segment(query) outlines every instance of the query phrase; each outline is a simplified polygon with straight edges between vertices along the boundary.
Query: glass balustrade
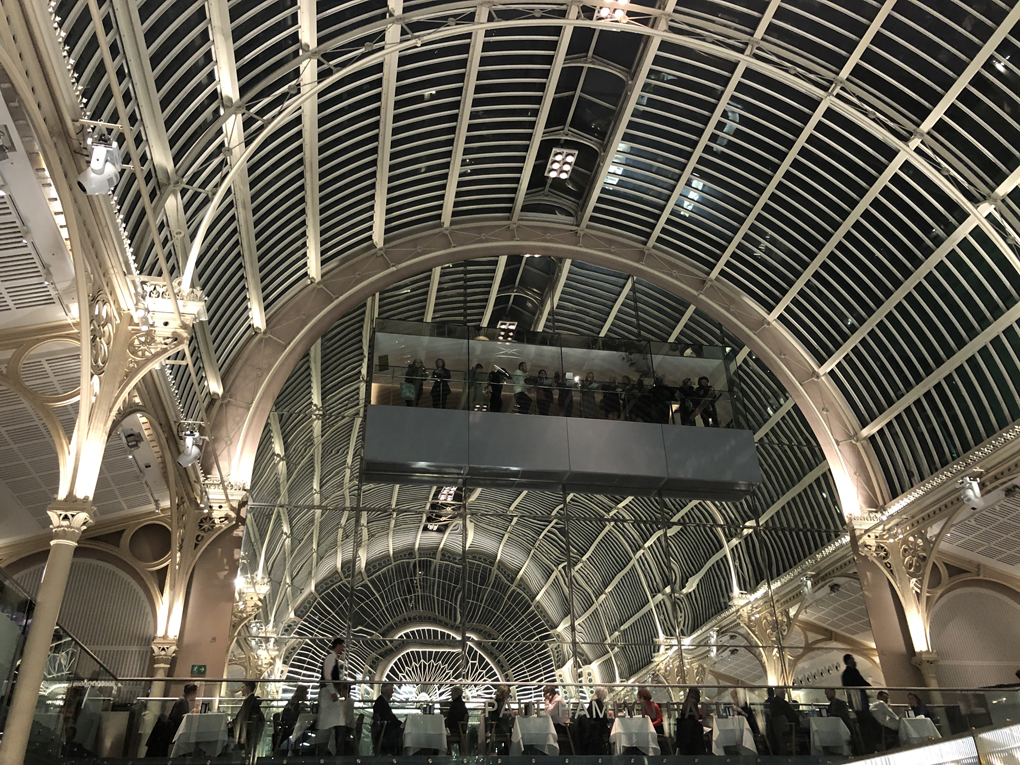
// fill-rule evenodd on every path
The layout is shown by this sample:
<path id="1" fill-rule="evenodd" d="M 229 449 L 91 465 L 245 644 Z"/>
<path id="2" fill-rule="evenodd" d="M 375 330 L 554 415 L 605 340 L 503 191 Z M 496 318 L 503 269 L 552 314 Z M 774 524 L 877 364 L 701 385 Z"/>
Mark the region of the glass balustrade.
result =
<path id="1" fill-rule="evenodd" d="M 334 703 L 343 710 L 333 718 L 340 730 L 322 728 L 319 703 L 333 687 L 296 679 L 259 681 L 255 691 L 261 714 L 252 715 L 239 681 L 205 682 L 175 734 L 168 755 L 243 759 L 246 739 L 258 758 L 285 758 L 289 762 L 313 762 L 339 754 L 393 758 L 452 755 L 478 757 L 551 756 L 593 758 L 610 755 L 649 757 L 710 754 L 733 757 L 791 757 L 804 762 L 829 762 L 871 755 L 888 756 L 938 742 L 952 742 L 973 736 L 990 736 L 987 751 L 1017 750 L 1020 689 L 887 689 L 888 701 L 879 701 L 877 688 L 868 688 L 866 705 L 859 689 L 792 686 L 780 688 L 701 685 L 692 693 L 692 686 L 619 684 L 603 686 L 558 684 L 550 702 L 547 685 L 496 681 L 452 683 L 422 678 L 394 679 L 387 703 L 380 704 L 381 683 L 356 682 L 343 684 Z M 137 707 L 165 714 L 178 699 L 168 695 L 161 698 L 140 698 Z M 459 688 L 463 706 L 451 713 L 454 687 Z M 923 709 L 911 704 L 911 692 L 925 701 Z M 642 689 L 647 689 L 651 702 L 642 701 Z M 172 681 L 178 692 L 182 681 Z"/>
<path id="2" fill-rule="evenodd" d="M 26 761 L 47 761 L 88 755 L 101 751 L 104 737 L 119 751 L 128 736 L 128 726 L 133 717 L 134 700 L 128 697 L 131 690 L 138 691 L 142 686 L 138 683 L 125 688 L 91 651 L 58 625 L 52 636 L 49 655 L 32 725 Z M 0 569 L 0 672 L 4 681 L 0 719 L 2 729 L 17 680 L 17 664 L 21 656 L 26 624 L 30 624 L 33 603 L 29 595 Z"/>
<path id="3" fill-rule="evenodd" d="M 374 337 L 370 404 L 406 406 L 683 425 L 695 427 L 744 427 L 739 397 L 731 370 L 736 352 L 728 347 L 613 339 L 554 333 L 535 333 L 509 327 L 480 329 L 448 324 L 428 324 L 378 320 Z"/>

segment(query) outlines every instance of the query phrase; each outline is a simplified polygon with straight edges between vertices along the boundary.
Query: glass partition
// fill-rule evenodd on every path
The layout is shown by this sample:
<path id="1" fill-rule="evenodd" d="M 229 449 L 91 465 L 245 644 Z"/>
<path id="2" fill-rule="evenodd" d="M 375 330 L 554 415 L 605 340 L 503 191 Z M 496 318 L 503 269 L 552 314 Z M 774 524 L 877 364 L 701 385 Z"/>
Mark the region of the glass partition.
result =
<path id="1" fill-rule="evenodd" d="M 141 684 L 133 684 L 134 696 L 127 700 L 121 685 L 110 671 L 80 642 L 58 625 L 53 634 L 48 658 L 30 734 L 28 757 L 48 761 L 60 757 L 84 757 L 99 754 L 102 750 L 104 723 L 108 739 L 115 727 L 126 724 Z M 4 685 L 0 713 L 6 716 L 17 677 L 17 665 L 20 660 L 26 626 L 30 621 L 34 605 L 29 595 L 0 569 L 0 671 Z M 123 718 L 115 721 L 112 716 L 118 708 Z M 7 721 L 0 716 L 0 730 Z"/>
<path id="2" fill-rule="evenodd" d="M 425 324 L 379 320 L 374 334 L 371 397 L 372 404 L 409 406 L 712 427 L 745 427 L 730 375 L 735 353 L 730 347 L 628 340 L 525 331 L 511 326 L 481 329 L 449 324 Z"/>
<path id="3" fill-rule="evenodd" d="M 553 755 L 597 758 L 604 755 L 665 756 L 711 753 L 720 756 L 782 756 L 805 762 L 837 761 L 872 752 L 891 759 L 873 762 L 918 761 L 918 747 L 934 745 L 953 748 L 974 735 L 976 746 L 998 763 L 1019 748 L 1016 722 L 991 723 L 985 712 L 998 703 L 1018 705 L 1020 691 L 985 689 L 887 689 L 888 702 L 875 699 L 880 689 L 869 689 L 870 709 L 866 714 L 855 709 L 853 699 L 860 689 L 670 684 L 648 682 L 589 684 L 556 681 L 435 680 L 436 665 L 403 663 L 401 671 L 409 673 L 400 682 L 352 682 L 343 686 L 340 700 L 346 710 L 339 732 L 320 724 L 324 694 L 333 688 L 313 682 L 262 680 L 255 687 L 255 700 L 265 724 L 245 724 L 248 689 L 198 695 L 183 720 L 170 755 L 229 758 L 240 762 L 246 743 L 237 741 L 240 729 L 250 733 L 249 749 L 260 757 L 307 757 L 309 763 L 336 754 L 397 758 L 448 755 L 482 757 Z M 927 699 L 926 716 L 917 715 L 906 699 L 911 692 Z M 401 655 L 427 650 L 427 644 L 415 640 L 399 649 Z M 478 644 L 479 653 L 499 654 L 499 646 Z M 139 700 L 169 704 L 177 698 Z"/>

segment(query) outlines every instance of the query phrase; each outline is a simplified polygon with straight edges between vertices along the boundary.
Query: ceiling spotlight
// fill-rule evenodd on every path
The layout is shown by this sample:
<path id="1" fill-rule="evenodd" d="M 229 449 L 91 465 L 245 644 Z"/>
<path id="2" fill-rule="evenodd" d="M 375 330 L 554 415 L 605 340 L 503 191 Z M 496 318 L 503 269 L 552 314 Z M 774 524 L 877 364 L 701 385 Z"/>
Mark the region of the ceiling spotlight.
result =
<path id="1" fill-rule="evenodd" d="M 613 6 L 600 6 L 596 13 L 597 20 L 614 21 L 622 21 L 626 20 L 626 10 L 623 6 L 627 6 L 630 0 L 614 0 Z"/>
<path id="2" fill-rule="evenodd" d="M 497 341 L 507 342 L 513 340 L 517 326 L 517 322 L 509 321 L 500 321 L 497 325 Z"/>
<path id="3" fill-rule="evenodd" d="M 136 450 L 140 448 L 142 442 L 142 438 L 141 434 L 134 432 L 126 432 L 124 436 L 127 447 L 131 450 Z"/>
<path id="4" fill-rule="evenodd" d="M 121 160 L 118 146 L 116 142 L 105 143 L 95 138 L 92 147 L 92 152 L 89 167 L 78 176 L 77 183 L 79 189 L 89 195 L 100 195 L 108 193 L 114 189 L 119 181 Z"/>
<path id="5" fill-rule="evenodd" d="M 185 447 L 182 451 L 177 459 L 179 465 L 186 468 L 196 463 L 199 459 L 201 455 L 200 445 L 202 439 L 196 431 L 188 431 L 184 433 Z"/>
<path id="6" fill-rule="evenodd" d="M 576 150 L 561 147 L 557 147 L 552 150 L 546 169 L 546 177 L 565 179 L 569 177 L 572 168 L 577 156 Z"/>

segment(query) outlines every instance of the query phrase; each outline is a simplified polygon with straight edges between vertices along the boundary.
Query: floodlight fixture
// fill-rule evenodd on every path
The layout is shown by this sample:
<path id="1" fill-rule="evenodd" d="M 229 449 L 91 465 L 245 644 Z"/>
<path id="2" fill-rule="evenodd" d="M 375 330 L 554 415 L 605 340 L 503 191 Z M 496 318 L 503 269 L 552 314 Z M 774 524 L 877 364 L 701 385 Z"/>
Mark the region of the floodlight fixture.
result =
<path id="1" fill-rule="evenodd" d="M 627 21 L 626 7 L 629 3 L 629 0 L 615 0 L 609 5 L 600 5 L 596 12 L 596 19 L 604 21 L 619 22 Z"/>
<path id="2" fill-rule="evenodd" d="M 185 468 L 189 467 L 197 462 L 201 455 L 201 438 L 197 431 L 191 430 L 184 433 L 185 446 L 177 459 L 178 464 Z"/>
<path id="3" fill-rule="evenodd" d="M 500 321 L 497 325 L 497 341 L 508 342 L 512 340 L 515 334 L 517 326 L 517 322 L 511 321 Z"/>
<path id="4" fill-rule="evenodd" d="M 77 183 L 79 189 L 89 195 L 101 195 L 111 192 L 119 182 L 121 161 L 119 149 L 117 142 L 96 138 L 93 142 L 89 167 L 78 176 Z"/>
<path id="5" fill-rule="evenodd" d="M 557 147 L 552 150 L 546 169 L 546 176 L 553 179 L 564 179 L 568 178 L 572 170 L 577 157 L 577 150 L 562 147 Z"/>

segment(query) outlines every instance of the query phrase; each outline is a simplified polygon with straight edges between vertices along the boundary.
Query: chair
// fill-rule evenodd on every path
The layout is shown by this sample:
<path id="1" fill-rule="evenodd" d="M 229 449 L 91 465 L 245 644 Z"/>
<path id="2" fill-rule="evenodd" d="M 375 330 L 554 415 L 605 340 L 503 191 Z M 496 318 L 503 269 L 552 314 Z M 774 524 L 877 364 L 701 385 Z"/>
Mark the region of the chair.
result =
<path id="1" fill-rule="evenodd" d="M 466 724 L 463 720 L 458 723 L 458 732 L 454 733 L 448 733 L 447 738 L 448 754 L 452 754 L 451 748 L 454 743 L 458 746 L 458 752 L 460 756 L 464 755 L 463 747 L 467 739 Z"/>
<path id="2" fill-rule="evenodd" d="M 373 755 L 379 755 L 381 751 L 383 738 L 385 734 L 387 723 L 385 722 L 377 723 L 373 720 L 372 727 L 372 735 Z M 377 730 L 379 734 L 375 734 Z"/>
<path id="3" fill-rule="evenodd" d="M 354 754 L 356 755 L 360 753 L 360 747 L 363 731 L 364 713 L 361 713 L 357 716 L 353 733 L 354 743 Z"/>
<path id="4" fill-rule="evenodd" d="M 501 730 L 500 721 L 497 720 L 493 721 L 489 721 L 489 736 L 487 737 L 486 754 L 495 754 L 497 748 L 505 745 L 507 754 L 509 752 L 510 738 L 510 734 Z"/>
<path id="5" fill-rule="evenodd" d="M 565 754 L 567 746 L 573 756 L 576 753 L 571 732 L 571 722 L 569 721 L 563 725 L 563 731 L 557 730 L 557 742 L 559 749 L 561 755 Z M 566 743 L 566 748 L 563 744 Z"/>
<path id="6" fill-rule="evenodd" d="M 662 734 L 657 734 L 657 740 L 661 753 L 668 756 L 672 756 L 674 752 L 668 735 Z"/>

